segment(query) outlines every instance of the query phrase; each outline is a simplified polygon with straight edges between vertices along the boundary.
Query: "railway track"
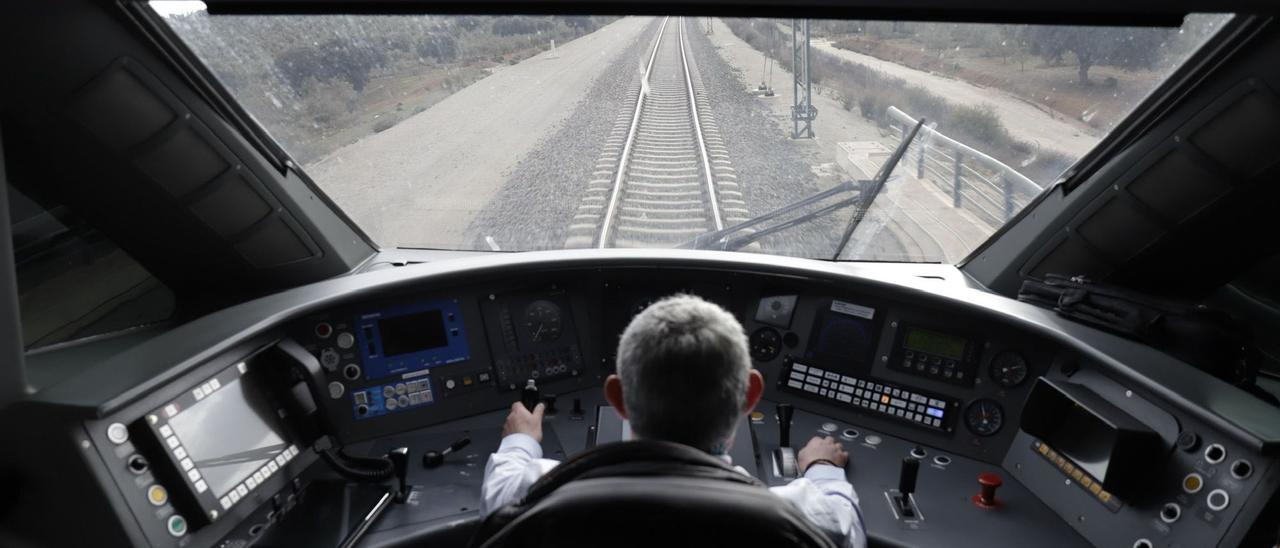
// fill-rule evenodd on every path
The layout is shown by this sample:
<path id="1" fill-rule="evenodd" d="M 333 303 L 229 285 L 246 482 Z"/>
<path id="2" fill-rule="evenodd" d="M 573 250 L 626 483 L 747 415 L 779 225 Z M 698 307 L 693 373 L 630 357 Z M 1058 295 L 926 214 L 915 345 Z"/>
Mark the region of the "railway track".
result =
<path id="1" fill-rule="evenodd" d="M 661 24 L 639 85 L 630 92 L 634 108 L 618 116 L 569 231 L 566 247 L 673 247 L 708 231 L 716 230 L 749 217 L 720 130 L 711 117 L 697 72 L 691 58 L 683 18 L 667 18 Z"/>

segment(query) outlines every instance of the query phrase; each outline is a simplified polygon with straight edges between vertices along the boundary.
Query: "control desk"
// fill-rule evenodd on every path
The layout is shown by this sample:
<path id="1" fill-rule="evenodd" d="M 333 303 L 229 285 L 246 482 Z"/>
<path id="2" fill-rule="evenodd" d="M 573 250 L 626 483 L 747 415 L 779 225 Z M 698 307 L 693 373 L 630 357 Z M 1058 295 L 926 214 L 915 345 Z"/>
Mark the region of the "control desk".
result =
<path id="1" fill-rule="evenodd" d="M 955 283 L 884 274 L 876 269 L 775 258 L 699 253 L 657 256 L 622 251 L 603 261 L 556 253 L 470 260 L 362 274 L 283 293 L 211 315 L 118 358 L 144 359 L 146 377 L 127 380 L 90 374 L 31 403 L 14 463 L 53 453 L 66 469 L 62 475 L 32 469 L 33 481 L 93 485 L 79 504 L 110 508 L 111 515 L 85 526 L 103 539 L 148 546 L 267 546 L 340 544 L 385 491 L 340 479 L 321 453 L 379 457 L 400 446 L 409 448 L 407 501 L 389 505 L 365 533 L 361 545 L 465 544 L 476 522 L 485 460 L 498 445 L 503 417 L 531 378 L 548 406 L 543 445 L 547 458 L 564 459 L 594 445 L 625 438 L 624 425 L 606 406 L 599 386 L 612 369 L 618 336 L 634 314 L 656 299 L 677 292 L 697 294 L 734 312 L 747 331 L 753 363 L 766 379 L 765 399 L 742 423 L 731 454 L 735 462 L 771 486 L 790 481 L 775 451 L 817 435 L 837 437 L 851 454 L 848 470 L 873 545 L 1228 546 L 1258 542 L 1276 515 L 1278 411 L 1153 349 L 1056 318 L 1052 313 Z M 79 531 L 32 531 L 33 537 L 75 541 Z M 97 401 L 71 401 L 73 388 L 101 395 Z M 48 427 L 69 438 L 50 442 Z"/>

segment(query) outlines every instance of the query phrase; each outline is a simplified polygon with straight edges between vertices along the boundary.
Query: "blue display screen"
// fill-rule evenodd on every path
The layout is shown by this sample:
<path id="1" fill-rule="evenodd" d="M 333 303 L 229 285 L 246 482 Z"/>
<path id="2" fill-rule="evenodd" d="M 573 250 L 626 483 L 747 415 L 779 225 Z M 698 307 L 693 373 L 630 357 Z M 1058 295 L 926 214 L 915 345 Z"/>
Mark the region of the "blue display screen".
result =
<path id="1" fill-rule="evenodd" d="M 470 352 L 458 304 L 452 300 L 442 300 L 388 308 L 360 316 L 355 323 L 357 339 L 364 364 L 365 377 L 370 380 L 422 370 L 436 366 L 470 360 Z"/>

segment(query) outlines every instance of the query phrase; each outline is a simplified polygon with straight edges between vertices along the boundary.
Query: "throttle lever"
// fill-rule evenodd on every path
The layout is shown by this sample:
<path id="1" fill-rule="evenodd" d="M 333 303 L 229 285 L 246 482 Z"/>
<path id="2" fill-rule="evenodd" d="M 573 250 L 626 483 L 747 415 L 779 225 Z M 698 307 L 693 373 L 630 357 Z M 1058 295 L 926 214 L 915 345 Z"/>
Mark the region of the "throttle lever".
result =
<path id="1" fill-rule="evenodd" d="M 392 463 L 398 482 L 398 489 L 393 500 L 397 503 L 403 503 L 407 501 L 409 494 L 407 483 L 407 479 L 409 455 L 409 449 L 406 447 L 399 447 L 388 452 L 387 457 Z"/>
<path id="2" fill-rule="evenodd" d="M 791 446 L 790 435 L 790 430 L 794 409 L 791 404 L 779 403 L 776 408 L 779 427 L 779 446 L 773 453 L 775 468 L 778 476 L 782 478 L 794 478 L 798 476 L 797 463 L 795 451 Z"/>

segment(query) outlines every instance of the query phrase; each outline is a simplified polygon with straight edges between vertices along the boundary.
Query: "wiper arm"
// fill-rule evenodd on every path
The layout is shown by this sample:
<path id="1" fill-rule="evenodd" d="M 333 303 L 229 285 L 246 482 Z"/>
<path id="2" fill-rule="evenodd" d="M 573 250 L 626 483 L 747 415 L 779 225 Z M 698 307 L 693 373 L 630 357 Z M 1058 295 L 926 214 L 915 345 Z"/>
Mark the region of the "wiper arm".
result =
<path id="1" fill-rule="evenodd" d="M 828 189 L 769 212 L 720 230 L 707 232 L 676 247 L 686 249 L 704 249 L 737 250 L 764 237 L 833 213 L 850 205 L 861 204 L 837 251 L 837 257 L 843 249 L 857 224 L 865 214 L 866 210 L 889 178 L 893 169 L 905 154 L 906 149 L 924 122 L 923 117 L 898 147 L 872 180 L 846 181 Z M 858 195 L 795 218 L 749 234 L 730 239 L 730 235 L 775 219 L 786 214 L 840 194 L 851 192 L 862 189 Z"/>
<path id="2" fill-rule="evenodd" d="M 881 168 L 872 182 L 872 186 L 869 191 L 861 194 L 862 204 L 854 213 L 832 257 L 831 261 L 836 261 L 847 245 L 854 231 L 863 219 L 866 213 L 890 176 L 893 170 L 905 154 L 906 150 L 926 120 L 922 116 L 909 135 L 905 137 L 888 160 Z"/>
<path id="3" fill-rule="evenodd" d="M 823 200 L 832 196 L 856 190 L 860 185 L 852 181 L 845 181 L 827 190 L 815 194 L 772 211 L 720 230 L 708 232 L 700 235 L 677 247 L 687 249 L 711 249 L 734 250 L 746 245 L 759 238 L 754 238 L 734 247 L 729 246 L 734 241 L 726 240 L 727 236 L 766 222 L 785 214 Z M 767 231 L 776 232 L 773 226 Z M 795 220 L 787 222 L 792 224 Z"/>

